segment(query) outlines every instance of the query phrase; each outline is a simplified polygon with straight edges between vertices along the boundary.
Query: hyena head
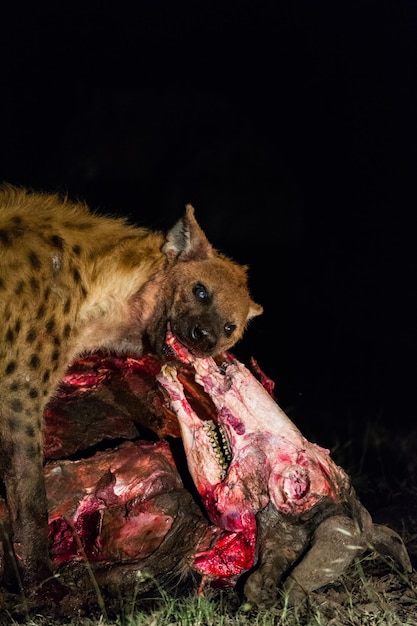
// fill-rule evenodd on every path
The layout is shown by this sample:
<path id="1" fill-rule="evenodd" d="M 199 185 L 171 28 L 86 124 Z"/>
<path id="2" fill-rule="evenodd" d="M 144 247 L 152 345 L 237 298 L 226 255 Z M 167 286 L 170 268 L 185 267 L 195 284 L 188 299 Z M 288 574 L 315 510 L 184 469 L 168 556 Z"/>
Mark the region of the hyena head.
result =
<path id="1" fill-rule="evenodd" d="M 197 357 L 208 357 L 229 349 L 241 338 L 249 320 L 262 313 L 263 308 L 251 299 L 247 283 L 247 267 L 238 264 L 215 250 L 211 245 L 194 217 L 194 210 L 191 205 L 187 205 L 185 214 L 168 233 L 162 252 L 167 256 L 169 263 L 167 287 L 170 291 L 166 313 L 166 319 L 174 335 Z"/>

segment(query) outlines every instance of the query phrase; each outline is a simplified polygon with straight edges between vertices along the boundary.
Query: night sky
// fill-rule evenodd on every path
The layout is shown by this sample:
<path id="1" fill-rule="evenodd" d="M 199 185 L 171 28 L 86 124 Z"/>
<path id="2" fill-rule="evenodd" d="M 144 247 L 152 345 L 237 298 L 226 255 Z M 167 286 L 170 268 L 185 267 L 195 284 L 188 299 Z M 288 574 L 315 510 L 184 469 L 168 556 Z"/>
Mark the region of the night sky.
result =
<path id="1" fill-rule="evenodd" d="M 416 319 L 417 5 L 414 1 L 246 2 L 211 2 L 66 3 L 22 5 L 1 10 L 0 179 L 11 183 L 43 190 L 62 191 L 100 211 L 126 215 L 139 224 L 167 230 L 182 213 L 186 202 L 194 203 L 198 220 L 215 246 L 241 263 L 249 264 L 251 293 L 266 308 L 263 316 L 254 320 L 234 352 L 247 363 L 251 355 L 276 382 L 277 399 L 306 429 L 315 418 L 341 422 L 347 414 L 360 421 L 377 414 L 395 426 L 415 421 Z"/>

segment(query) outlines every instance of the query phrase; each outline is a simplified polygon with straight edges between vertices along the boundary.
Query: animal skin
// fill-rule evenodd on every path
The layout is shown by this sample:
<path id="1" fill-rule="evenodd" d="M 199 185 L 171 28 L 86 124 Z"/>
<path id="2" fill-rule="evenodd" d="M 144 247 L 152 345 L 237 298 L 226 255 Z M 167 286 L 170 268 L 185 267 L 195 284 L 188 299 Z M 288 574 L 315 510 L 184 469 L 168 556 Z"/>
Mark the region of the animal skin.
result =
<path id="1" fill-rule="evenodd" d="M 187 205 L 184 216 L 165 234 L 129 225 L 125 219 L 95 215 L 84 205 L 50 194 L 35 193 L 6 186 L 0 189 L 0 380 L 0 461 L 13 532 L 12 542 L 19 547 L 21 576 L 26 591 L 35 595 L 38 584 L 51 575 L 47 536 L 47 512 L 42 453 L 43 412 L 71 362 L 82 353 L 102 349 L 139 357 L 148 351 L 161 355 L 164 351 L 168 323 L 174 335 L 197 357 L 207 357 L 230 349 L 241 337 L 249 320 L 262 313 L 262 307 L 251 299 L 247 284 L 247 267 L 239 265 L 213 249 L 195 218 L 193 206 Z M 53 580 L 49 583 L 52 595 L 56 584 Z"/>

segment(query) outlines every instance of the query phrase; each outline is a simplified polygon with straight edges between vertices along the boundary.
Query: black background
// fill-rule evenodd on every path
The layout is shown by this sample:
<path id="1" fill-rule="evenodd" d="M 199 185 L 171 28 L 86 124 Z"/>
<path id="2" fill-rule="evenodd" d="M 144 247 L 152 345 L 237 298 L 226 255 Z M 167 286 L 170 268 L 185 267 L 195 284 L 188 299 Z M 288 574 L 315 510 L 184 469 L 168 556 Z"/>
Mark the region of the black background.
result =
<path id="1" fill-rule="evenodd" d="M 378 415 L 395 429 L 406 423 L 414 429 L 415 410 L 416 290 L 416 205 L 417 5 L 414 1 L 258 2 L 212 0 L 208 2 L 177 2 L 16 4 L 1 11 L 0 179 L 11 183 L 44 190 L 62 191 L 100 211 L 128 215 L 139 224 L 166 230 L 182 213 L 186 202 L 194 203 L 197 217 L 215 247 L 250 267 L 252 297 L 264 305 L 265 315 L 254 320 L 234 352 L 247 363 L 252 355 L 276 382 L 277 398 L 307 433 L 322 419 L 335 426 L 348 418 L 363 421 Z"/>

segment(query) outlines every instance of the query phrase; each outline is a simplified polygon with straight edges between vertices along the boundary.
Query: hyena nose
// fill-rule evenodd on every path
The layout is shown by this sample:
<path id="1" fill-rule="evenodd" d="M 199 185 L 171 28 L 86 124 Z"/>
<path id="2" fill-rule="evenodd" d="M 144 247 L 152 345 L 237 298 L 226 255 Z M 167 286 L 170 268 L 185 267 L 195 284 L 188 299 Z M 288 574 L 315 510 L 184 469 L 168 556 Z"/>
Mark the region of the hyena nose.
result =
<path id="1" fill-rule="evenodd" d="M 211 328 L 203 327 L 196 323 L 191 329 L 190 334 L 190 338 L 193 343 L 201 350 L 208 353 L 212 351 L 216 347 L 217 339 L 215 334 Z"/>

